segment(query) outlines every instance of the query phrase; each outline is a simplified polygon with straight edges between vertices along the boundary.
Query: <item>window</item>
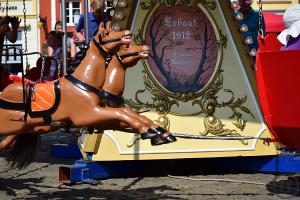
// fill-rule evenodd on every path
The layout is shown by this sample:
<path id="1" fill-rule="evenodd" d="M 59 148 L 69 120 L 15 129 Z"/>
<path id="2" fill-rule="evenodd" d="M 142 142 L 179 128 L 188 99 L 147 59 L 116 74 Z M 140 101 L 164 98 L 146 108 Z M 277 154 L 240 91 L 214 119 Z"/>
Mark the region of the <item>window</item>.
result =
<path id="1" fill-rule="evenodd" d="M 78 1 L 67 1 L 66 4 L 66 19 L 67 25 L 73 25 L 77 24 L 80 16 L 80 1 L 76 0 Z"/>

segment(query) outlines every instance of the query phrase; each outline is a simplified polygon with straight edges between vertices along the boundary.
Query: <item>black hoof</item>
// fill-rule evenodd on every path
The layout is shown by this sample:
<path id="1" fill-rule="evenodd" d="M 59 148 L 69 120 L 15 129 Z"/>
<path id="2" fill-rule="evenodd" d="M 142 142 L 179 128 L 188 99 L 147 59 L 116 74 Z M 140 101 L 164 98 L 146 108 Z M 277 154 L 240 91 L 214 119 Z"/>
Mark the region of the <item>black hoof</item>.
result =
<path id="1" fill-rule="evenodd" d="M 157 132 L 156 132 L 153 130 L 149 128 L 150 129 L 148 129 L 143 133 L 141 135 L 141 139 L 145 140 L 146 139 L 155 138 L 153 137 L 157 136 Z"/>
<path id="2" fill-rule="evenodd" d="M 170 143 L 177 141 L 177 140 L 172 134 L 168 134 L 170 135 L 164 137 L 164 135 L 166 132 L 166 130 L 160 127 L 157 127 L 157 128 L 153 130 L 158 134 L 157 136 L 151 139 L 151 145 L 154 146 Z"/>
<path id="3" fill-rule="evenodd" d="M 171 134 L 167 135 L 169 136 L 164 137 L 161 135 L 157 135 L 156 137 L 152 138 L 151 139 L 151 145 L 154 146 L 165 144 L 172 143 L 176 141 L 177 141 L 176 137 Z"/>
<path id="4" fill-rule="evenodd" d="M 160 127 L 155 128 L 154 130 L 157 134 L 158 135 L 162 135 L 167 132 L 166 130 Z"/>

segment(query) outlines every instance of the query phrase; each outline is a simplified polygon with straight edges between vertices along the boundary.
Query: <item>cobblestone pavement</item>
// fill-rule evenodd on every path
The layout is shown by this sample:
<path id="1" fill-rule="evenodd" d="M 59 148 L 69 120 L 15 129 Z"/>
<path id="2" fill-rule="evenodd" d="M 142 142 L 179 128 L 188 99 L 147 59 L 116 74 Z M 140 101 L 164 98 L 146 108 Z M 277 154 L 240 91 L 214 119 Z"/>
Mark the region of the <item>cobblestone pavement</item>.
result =
<path id="1" fill-rule="evenodd" d="M 50 154 L 50 150 L 51 144 L 58 143 L 74 142 L 75 138 L 70 134 L 57 132 L 48 134 L 42 136 L 41 146 L 35 160 L 30 166 L 23 170 L 12 169 L 7 165 L 6 158 L 9 152 L 5 151 L 0 152 L 0 200 L 19 199 L 53 199 L 57 200 L 62 199 L 118 199 L 116 200 L 139 199 L 145 200 L 154 199 L 173 199 L 177 200 L 186 199 L 223 199 L 227 200 L 240 199 L 262 199 L 266 200 L 287 199 L 300 199 L 299 185 L 300 181 L 300 175 L 294 174 L 283 175 L 252 173 L 244 173 L 240 172 L 228 173 L 221 170 L 210 172 L 201 171 L 190 173 L 179 173 L 172 169 L 172 165 L 177 163 L 168 161 L 162 173 L 140 177 L 122 178 L 113 178 L 99 181 L 97 185 L 79 184 L 70 186 L 60 185 L 58 181 L 58 167 L 62 165 L 70 165 L 75 161 L 71 159 L 52 158 Z"/>

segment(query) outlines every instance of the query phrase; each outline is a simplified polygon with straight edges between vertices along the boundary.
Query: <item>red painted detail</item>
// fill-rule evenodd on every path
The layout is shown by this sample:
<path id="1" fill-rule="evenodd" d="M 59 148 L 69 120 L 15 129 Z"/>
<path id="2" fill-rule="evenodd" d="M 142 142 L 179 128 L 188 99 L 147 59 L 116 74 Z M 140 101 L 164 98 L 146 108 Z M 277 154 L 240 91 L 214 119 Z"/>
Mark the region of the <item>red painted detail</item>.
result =
<path id="1" fill-rule="evenodd" d="M 283 144 L 292 148 L 300 148 L 300 93 L 299 88 L 300 84 L 300 80 L 299 76 L 300 72 L 300 50 L 284 51 L 280 51 L 280 45 L 276 34 L 268 34 L 264 40 L 259 40 L 260 49 L 259 49 L 256 60 L 256 78 L 261 108 L 265 119 L 268 126 L 273 135 Z"/>
<path id="2" fill-rule="evenodd" d="M 283 22 L 283 15 L 273 13 L 269 12 L 263 12 L 263 14 L 266 26 L 266 32 L 269 33 L 279 33 L 286 28 Z"/>

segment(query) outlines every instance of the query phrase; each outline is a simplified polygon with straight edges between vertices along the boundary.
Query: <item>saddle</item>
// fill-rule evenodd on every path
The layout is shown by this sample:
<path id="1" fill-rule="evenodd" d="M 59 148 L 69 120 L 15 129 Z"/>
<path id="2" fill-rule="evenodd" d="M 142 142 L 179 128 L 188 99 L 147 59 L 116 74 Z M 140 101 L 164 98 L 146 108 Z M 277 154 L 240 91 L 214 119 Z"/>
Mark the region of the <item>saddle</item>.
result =
<path id="1" fill-rule="evenodd" d="M 55 82 L 49 82 L 34 84 L 29 84 L 29 91 L 27 104 L 28 108 L 28 112 L 29 116 L 34 117 L 43 117 L 46 124 L 48 124 L 52 122 L 51 116 L 57 109 L 60 102 L 61 96 L 59 82 L 57 81 L 53 81 Z"/>
<path id="2" fill-rule="evenodd" d="M 56 111 L 58 107 L 60 102 L 61 96 L 59 81 L 58 80 L 54 81 L 41 83 L 26 82 L 26 87 L 29 87 L 29 90 L 26 102 L 20 103 L 11 102 L 0 98 L 0 107 L 6 109 L 25 111 L 29 114 L 30 117 L 35 118 L 39 117 L 43 118 L 46 124 L 50 124 L 52 121 L 51 115 Z"/>

